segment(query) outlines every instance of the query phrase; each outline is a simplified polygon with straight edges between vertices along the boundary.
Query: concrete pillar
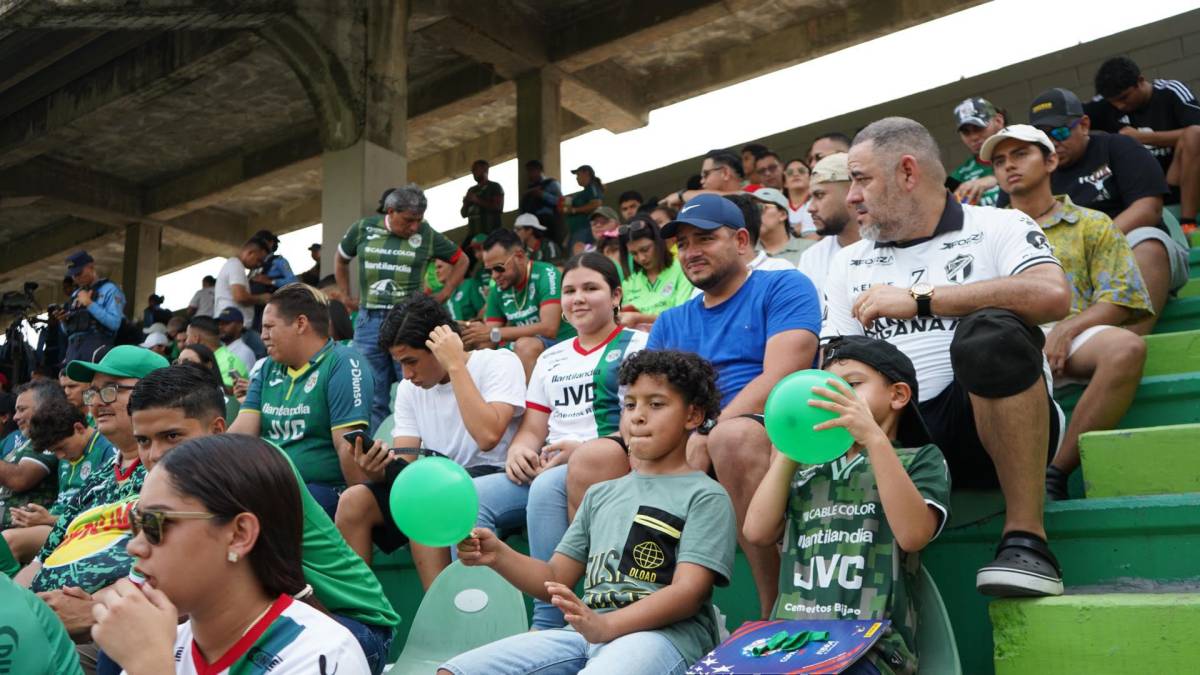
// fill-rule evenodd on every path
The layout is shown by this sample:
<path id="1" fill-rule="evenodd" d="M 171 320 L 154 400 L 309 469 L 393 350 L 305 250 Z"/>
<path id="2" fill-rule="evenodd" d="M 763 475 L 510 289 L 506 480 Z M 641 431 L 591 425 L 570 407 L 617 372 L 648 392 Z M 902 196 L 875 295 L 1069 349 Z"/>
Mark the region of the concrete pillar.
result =
<path id="1" fill-rule="evenodd" d="M 524 162 L 537 158 L 543 163 L 546 175 L 562 180 L 562 170 L 559 151 L 562 132 L 560 119 L 561 101 L 561 80 L 553 68 L 541 68 L 517 78 L 517 151 L 522 184 L 524 180 Z"/>
<path id="2" fill-rule="evenodd" d="M 136 223 L 128 226 L 125 233 L 124 263 L 121 280 L 121 285 L 126 297 L 126 315 L 135 322 L 140 321 L 142 312 L 146 308 L 148 296 L 155 291 L 159 265 L 159 256 L 161 244 L 161 226 L 149 224 Z"/>
<path id="3" fill-rule="evenodd" d="M 357 220 L 376 211 L 380 195 L 385 189 L 404 185 L 407 165 L 406 156 L 365 140 L 361 140 L 347 149 L 326 151 L 322 157 L 322 194 L 321 207 L 322 229 L 322 274 L 331 274 L 338 243 L 350 225 Z"/>

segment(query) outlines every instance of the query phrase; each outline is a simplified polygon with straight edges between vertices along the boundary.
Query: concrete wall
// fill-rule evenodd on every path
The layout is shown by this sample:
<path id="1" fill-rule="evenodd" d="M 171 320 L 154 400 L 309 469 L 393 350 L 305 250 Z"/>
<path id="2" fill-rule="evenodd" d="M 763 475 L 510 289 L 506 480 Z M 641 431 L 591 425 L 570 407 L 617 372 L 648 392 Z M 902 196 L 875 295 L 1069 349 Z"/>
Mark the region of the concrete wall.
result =
<path id="1" fill-rule="evenodd" d="M 1041 91 L 1054 86 L 1070 88 L 1084 101 L 1093 95 L 1093 77 L 1100 63 L 1111 56 L 1125 54 L 1135 60 L 1148 78 L 1161 77 L 1183 81 L 1195 92 L 1200 91 L 1200 9 L 1176 17 L 1073 47 L 1038 58 L 832 119 L 825 120 L 760 139 L 745 139 L 764 143 L 786 159 L 804 156 L 812 137 L 827 131 L 841 131 L 849 135 L 870 122 L 885 116 L 900 115 L 914 118 L 927 126 L 939 141 L 947 167 L 953 168 L 967 157 L 968 151 L 958 138 L 952 114 L 955 105 L 969 96 L 982 95 L 1009 112 L 1009 122 L 1027 122 L 1027 104 Z M 635 189 L 647 196 L 662 196 L 682 188 L 688 176 L 699 172 L 701 161 L 697 156 L 652 171 L 606 183 L 606 202 L 613 205 L 621 191 Z"/>

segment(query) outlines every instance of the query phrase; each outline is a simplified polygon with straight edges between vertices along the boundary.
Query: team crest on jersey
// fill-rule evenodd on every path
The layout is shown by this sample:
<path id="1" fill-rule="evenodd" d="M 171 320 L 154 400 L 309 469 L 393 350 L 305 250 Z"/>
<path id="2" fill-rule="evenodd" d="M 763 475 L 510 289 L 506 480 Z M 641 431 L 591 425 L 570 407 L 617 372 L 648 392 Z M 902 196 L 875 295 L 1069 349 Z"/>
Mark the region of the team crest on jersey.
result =
<path id="1" fill-rule="evenodd" d="M 316 386 L 320 375 L 320 371 L 315 371 L 308 379 L 303 389 L 304 393 L 311 393 Z"/>
<path id="2" fill-rule="evenodd" d="M 92 464 L 85 462 L 80 470 L 80 478 L 85 481 L 92 473 Z"/>
<path id="3" fill-rule="evenodd" d="M 370 289 L 371 292 L 378 295 L 389 296 L 396 294 L 400 291 L 398 284 L 392 279 L 382 279 L 371 284 Z"/>
<path id="4" fill-rule="evenodd" d="M 423 240 L 420 233 L 416 233 L 409 237 L 408 241 L 409 245 L 415 248 L 420 248 Z"/>
<path id="5" fill-rule="evenodd" d="M 611 351 L 606 355 L 605 360 L 607 363 L 611 363 L 619 359 L 622 353 L 618 351 Z"/>
<path id="6" fill-rule="evenodd" d="M 670 296 L 674 290 L 674 284 L 669 282 L 665 284 L 661 292 L 661 295 L 666 296 Z"/>
<path id="7" fill-rule="evenodd" d="M 969 254 L 962 254 L 955 257 L 948 262 L 945 267 L 946 276 L 949 281 L 956 284 L 963 284 L 970 276 L 972 271 L 974 258 Z"/>

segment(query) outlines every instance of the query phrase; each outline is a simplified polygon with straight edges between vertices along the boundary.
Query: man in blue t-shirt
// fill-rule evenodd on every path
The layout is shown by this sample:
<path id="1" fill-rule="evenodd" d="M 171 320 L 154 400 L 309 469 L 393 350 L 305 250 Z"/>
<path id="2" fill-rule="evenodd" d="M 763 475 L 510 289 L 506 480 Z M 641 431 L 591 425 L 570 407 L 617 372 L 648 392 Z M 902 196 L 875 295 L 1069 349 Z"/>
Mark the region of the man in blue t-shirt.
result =
<path id="1" fill-rule="evenodd" d="M 776 546 L 753 546 L 740 533 L 751 497 L 769 466 L 771 446 L 762 419 L 766 398 L 777 382 L 789 373 L 814 367 L 822 316 L 814 284 L 799 271 L 748 271 L 742 257 L 753 249 L 741 210 L 734 203 L 715 194 L 701 194 L 686 202 L 677 219 L 663 226 L 663 237 L 676 237 L 680 262 L 689 281 L 704 294 L 662 313 L 654 325 L 646 349 L 670 349 L 698 353 L 717 369 L 722 411 L 717 420 L 708 420 L 688 441 L 688 462 L 699 471 L 712 467 L 733 501 L 738 521 L 738 537 L 756 582 L 763 618 L 770 615 L 777 589 L 780 560 Z M 582 468 L 600 464 L 572 456 L 568 486 L 569 490 L 589 481 L 582 476 Z"/>

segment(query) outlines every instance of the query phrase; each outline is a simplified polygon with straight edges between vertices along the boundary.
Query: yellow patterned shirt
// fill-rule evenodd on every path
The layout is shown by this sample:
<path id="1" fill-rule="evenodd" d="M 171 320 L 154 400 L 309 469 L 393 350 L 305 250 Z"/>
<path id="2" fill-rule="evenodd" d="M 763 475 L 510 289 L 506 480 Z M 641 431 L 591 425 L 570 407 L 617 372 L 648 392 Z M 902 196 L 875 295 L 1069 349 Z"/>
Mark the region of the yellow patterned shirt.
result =
<path id="1" fill-rule="evenodd" d="M 1124 235 L 1107 215 L 1099 211 L 1077 206 L 1064 194 L 1055 197 L 1059 204 L 1052 212 L 1039 221 L 1056 258 L 1060 261 L 1072 288 L 1072 307 L 1069 316 L 1074 316 L 1095 304 L 1105 302 L 1134 310 L 1130 320 L 1137 320 L 1153 312 L 1148 292 L 1132 251 Z"/>

